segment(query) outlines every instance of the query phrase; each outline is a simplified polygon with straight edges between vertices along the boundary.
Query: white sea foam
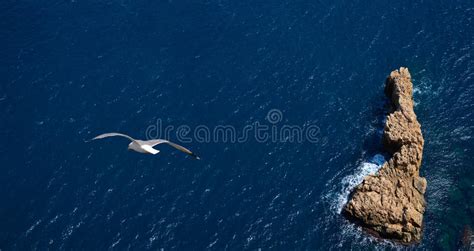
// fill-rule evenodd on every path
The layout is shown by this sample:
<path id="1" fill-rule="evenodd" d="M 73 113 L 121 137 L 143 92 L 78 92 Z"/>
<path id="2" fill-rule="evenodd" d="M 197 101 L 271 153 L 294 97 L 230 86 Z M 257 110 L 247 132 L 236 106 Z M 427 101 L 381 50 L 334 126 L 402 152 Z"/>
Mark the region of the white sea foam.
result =
<path id="1" fill-rule="evenodd" d="M 344 206 L 348 201 L 349 195 L 353 189 L 363 181 L 364 177 L 370 174 L 375 174 L 382 166 L 386 161 L 383 155 L 377 154 L 368 160 L 361 161 L 352 173 L 342 178 L 341 182 L 332 187 L 332 188 L 324 197 L 329 204 L 331 213 L 333 217 L 341 217 L 340 214 Z M 388 241 L 382 241 L 371 236 L 363 233 L 361 227 L 350 223 L 346 221 L 340 226 L 340 233 L 335 236 L 335 242 L 337 242 L 340 249 L 349 242 L 356 241 L 350 245 L 357 244 L 355 245 L 362 248 L 366 247 L 375 248 L 375 250 L 383 250 L 390 249 L 399 250 L 403 248 Z M 327 221 L 327 223 L 334 222 L 334 218 Z"/>
<path id="2" fill-rule="evenodd" d="M 41 219 L 37 221 L 26 231 L 25 235 L 28 236 L 41 222 L 42 224 L 42 220 Z"/>
<path id="3" fill-rule="evenodd" d="M 340 190 L 334 198 L 334 200 L 331 204 L 331 210 L 339 214 L 342 210 L 343 206 L 347 203 L 350 192 L 359 184 L 363 181 L 364 177 L 370 174 L 374 174 L 378 171 L 385 161 L 384 155 L 379 154 L 375 154 L 369 161 L 365 161 L 360 164 L 356 169 L 354 173 L 343 178 L 341 182 Z"/>
<path id="4" fill-rule="evenodd" d="M 349 195 L 354 188 L 363 181 L 364 177 L 370 174 L 375 174 L 382 166 L 386 161 L 383 155 L 377 154 L 368 160 L 360 162 L 360 163 L 352 174 L 346 176 L 325 195 L 324 198 L 329 204 L 331 213 L 333 217 L 341 217 L 340 213 L 347 202 L 349 197 Z M 398 250 L 404 248 L 387 241 L 381 241 L 369 235 L 365 234 L 361 231 L 361 227 L 354 224 L 350 224 L 347 220 L 345 223 L 340 226 L 340 234 L 338 234 L 335 241 L 339 243 L 337 247 L 341 248 L 346 244 L 348 240 L 354 240 L 357 242 L 357 246 L 362 247 L 368 247 L 375 248 L 375 250 L 385 250 L 388 248 Z M 327 221 L 328 224 L 333 224 L 330 222 L 334 222 L 334 218 Z"/>

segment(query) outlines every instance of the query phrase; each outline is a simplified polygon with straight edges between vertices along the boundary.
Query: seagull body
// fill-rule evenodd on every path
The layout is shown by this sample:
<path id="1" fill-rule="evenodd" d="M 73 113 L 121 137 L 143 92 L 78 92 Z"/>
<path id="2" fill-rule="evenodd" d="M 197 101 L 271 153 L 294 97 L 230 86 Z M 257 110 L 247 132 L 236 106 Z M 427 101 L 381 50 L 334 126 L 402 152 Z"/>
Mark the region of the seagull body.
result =
<path id="1" fill-rule="evenodd" d="M 193 157 L 197 159 L 201 158 L 186 148 L 184 147 L 164 139 L 144 140 L 138 140 L 131 137 L 127 135 L 119 133 L 107 133 L 96 136 L 92 140 L 100 139 L 117 136 L 127 138 L 132 142 L 128 144 L 128 149 L 141 153 L 152 154 L 154 155 L 159 153 L 159 150 L 152 148 L 155 146 L 161 144 L 167 144 Z"/>

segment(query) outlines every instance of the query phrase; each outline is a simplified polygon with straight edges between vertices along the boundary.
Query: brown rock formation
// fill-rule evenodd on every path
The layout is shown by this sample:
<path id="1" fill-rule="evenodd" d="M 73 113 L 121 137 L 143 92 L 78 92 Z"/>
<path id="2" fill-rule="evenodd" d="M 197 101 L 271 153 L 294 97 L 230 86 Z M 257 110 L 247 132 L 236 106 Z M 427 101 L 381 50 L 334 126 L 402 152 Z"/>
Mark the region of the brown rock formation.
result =
<path id="1" fill-rule="evenodd" d="M 386 81 L 385 92 L 391 101 L 392 109 L 386 120 L 383 137 L 383 143 L 387 151 L 393 154 L 391 159 L 385 163 L 375 175 L 369 175 L 364 178 L 363 182 L 356 187 L 352 193 L 350 200 L 343 209 L 342 213 L 349 219 L 354 221 L 377 236 L 406 244 L 420 242 L 422 235 L 422 222 L 425 205 L 424 195 L 427 183 L 425 178 L 419 176 L 419 169 L 421 164 L 424 141 L 422 136 L 421 129 L 413 109 L 413 91 L 410 73 L 406 67 L 392 72 Z"/>
<path id="2" fill-rule="evenodd" d="M 469 226 L 470 225 L 466 225 L 464 228 L 462 235 L 460 246 L 457 250 L 462 251 L 467 251 L 471 250 L 472 251 L 474 247 L 474 234 L 472 230 Z"/>

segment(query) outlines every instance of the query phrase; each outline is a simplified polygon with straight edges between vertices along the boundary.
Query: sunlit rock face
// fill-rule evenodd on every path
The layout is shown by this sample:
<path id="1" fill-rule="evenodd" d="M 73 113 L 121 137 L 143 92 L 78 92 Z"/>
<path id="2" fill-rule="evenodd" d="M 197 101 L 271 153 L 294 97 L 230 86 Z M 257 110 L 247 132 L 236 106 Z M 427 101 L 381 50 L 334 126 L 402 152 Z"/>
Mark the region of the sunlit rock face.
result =
<path id="1" fill-rule="evenodd" d="M 349 201 L 345 206 L 342 213 L 349 219 L 359 224 L 374 235 L 407 244 L 420 242 L 422 235 L 422 224 L 425 207 L 424 195 L 427 183 L 425 178 L 418 176 L 422 160 L 424 140 L 421 131 L 421 127 L 414 112 L 413 87 L 408 69 L 403 67 L 392 72 L 386 81 L 385 92 L 391 103 L 391 113 L 387 116 L 383 136 L 383 143 L 386 150 L 392 154 L 391 159 L 384 164 L 375 175 L 366 176 L 361 184 L 356 187 L 352 193 Z"/>

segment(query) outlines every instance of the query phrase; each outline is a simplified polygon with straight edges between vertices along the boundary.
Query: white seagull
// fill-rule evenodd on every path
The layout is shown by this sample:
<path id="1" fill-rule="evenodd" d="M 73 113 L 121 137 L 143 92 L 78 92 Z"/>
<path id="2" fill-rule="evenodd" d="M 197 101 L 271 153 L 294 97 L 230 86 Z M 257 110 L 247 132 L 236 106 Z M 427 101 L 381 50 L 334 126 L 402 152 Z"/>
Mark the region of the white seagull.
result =
<path id="1" fill-rule="evenodd" d="M 92 140 L 100 139 L 117 136 L 124 137 L 132 141 L 128 146 L 128 149 L 141 153 L 153 154 L 154 155 L 160 152 L 160 151 L 153 148 L 155 146 L 164 143 L 169 145 L 197 159 L 201 158 L 186 148 L 184 147 L 164 139 L 145 140 L 138 140 L 124 134 L 118 133 L 112 132 L 114 133 L 107 133 L 96 136 Z"/>

